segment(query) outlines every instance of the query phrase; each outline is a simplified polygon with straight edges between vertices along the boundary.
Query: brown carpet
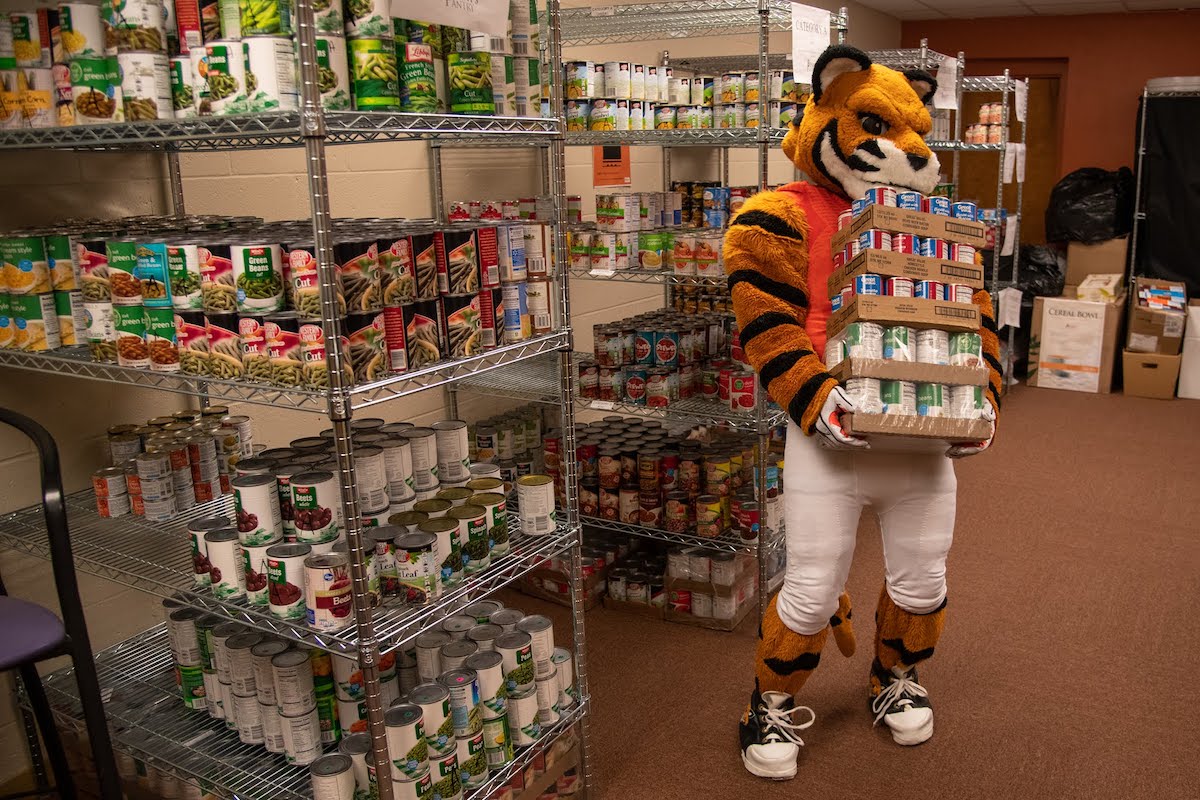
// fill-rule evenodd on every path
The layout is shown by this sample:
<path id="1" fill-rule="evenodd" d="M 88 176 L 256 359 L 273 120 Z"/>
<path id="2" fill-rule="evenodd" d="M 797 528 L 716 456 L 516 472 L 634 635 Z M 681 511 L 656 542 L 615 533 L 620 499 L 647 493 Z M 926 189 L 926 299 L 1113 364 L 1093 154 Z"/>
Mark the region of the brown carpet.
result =
<path id="1" fill-rule="evenodd" d="M 875 519 L 864 519 L 849 587 L 857 605 L 859 654 L 848 661 L 830 644 L 800 700 L 817 712 L 817 724 L 806 733 L 798 778 L 789 784 L 760 781 L 743 772 L 735 728 L 752 684 L 753 619 L 729 635 L 596 610 L 587 613 L 593 710 L 593 766 L 602 798 L 777 798 L 826 800 L 964 798 L 1163 800 L 1200 797 L 1200 711 L 1195 702 L 1200 643 L 1200 402 L 1168 402 L 1019 388 L 1006 401 L 996 446 L 985 455 L 961 463 L 957 541 L 951 556 L 947 627 L 933 659 L 920 669 L 936 710 L 936 736 L 920 748 L 901 748 L 881 729 L 872 729 L 865 702 L 874 606 L 882 579 L 881 551 Z M 566 639 L 567 616 L 560 610 L 524 596 L 508 594 L 509 603 L 554 614 L 559 639 Z"/>

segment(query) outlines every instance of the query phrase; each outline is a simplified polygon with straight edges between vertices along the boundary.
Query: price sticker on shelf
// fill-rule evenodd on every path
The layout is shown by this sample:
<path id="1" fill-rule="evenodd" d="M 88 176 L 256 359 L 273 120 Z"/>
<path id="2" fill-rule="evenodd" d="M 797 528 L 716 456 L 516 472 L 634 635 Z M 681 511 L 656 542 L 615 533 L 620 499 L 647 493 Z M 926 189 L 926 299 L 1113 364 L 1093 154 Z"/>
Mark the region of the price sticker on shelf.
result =
<path id="1" fill-rule="evenodd" d="M 605 278 L 612 277 L 615 273 L 615 271 L 610 269 L 606 270 L 602 269 L 591 269 L 588 274 L 592 276 Z"/>
<path id="2" fill-rule="evenodd" d="M 615 16 L 616 8 L 612 6 L 602 6 L 600 7 L 594 7 L 590 9 L 590 16 L 595 17 L 610 17 Z"/>
<path id="3" fill-rule="evenodd" d="M 616 406 L 613 401 L 597 400 L 593 400 L 589 403 L 589 407 L 597 410 L 610 411 L 614 410 Z"/>

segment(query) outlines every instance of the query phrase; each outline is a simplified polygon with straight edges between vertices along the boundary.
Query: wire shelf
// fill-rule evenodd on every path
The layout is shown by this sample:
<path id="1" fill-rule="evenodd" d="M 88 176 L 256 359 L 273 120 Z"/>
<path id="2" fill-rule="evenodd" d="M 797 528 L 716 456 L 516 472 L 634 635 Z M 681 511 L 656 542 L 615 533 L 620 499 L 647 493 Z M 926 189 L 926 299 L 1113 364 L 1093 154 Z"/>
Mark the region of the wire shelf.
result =
<path id="1" fill-rule="evenodd" d="M 203 117 L 187 120 L 157 120 L 140 122 L 6 130 L 0 132 L 0 149 L 161 149 L 183 151 L 248 149 L 295 147 L 303 144 L 301 113 L 293 112 Z M 328 144 L 351 144 L 410 139 L 431 139 L 484 142 L 502 140 L 513 145 L 548 145 L 559 128 L 558 120 L 529 117 L 491 117 L 456 115 L 344 111 L 326 111 L 323 116 Z"/>
<path id="2" fill-rule="evenodd" d="M 203 712 L 184 708 L 176 684 L 166 628 L 161 624 L 97 654 L 96 663 L 106 711 L 116 748 L 218 797 L 252 800 L 307 800 L 313 796 L 307 767 L 287 764 L 282 755 L 269 753 L 260 745 L 246 745 L 220 721 Z M 574 728 L 587 712 L 589 698 L 584 698 L 530 745 L 517 751 L 513 762 L 490 775 L 486 784 L 464 793 L 464 800 L 483 800 L 508 782 Z M 48 697 L 57 717 L 72 728 L 81 726 L 83 716 L 73 669 L 69 666 L 42 678 Z"/>
<path id="3" fill-rule="evenodd" d="M 176 598 L 182 603 L 278 636 L 333 651 L 355 655 L 358 641 L 354 626 L 333 633 L 314 631 L 303 624 L 277 619 L 264 607 L 249 606 L 245 601 L 220 600 L 207 591 L 194 591 L 187 523 L 215 515 L 232 515 L 232 496 L 200 504 L 167 523 L 152 523 L 138 517 L 101 518 L 96 512 L 94 496 L 90 489 L 67 496 L 72 548 L 79 569 L 158 596 Z M 425 605 L 408 606 L 391 597 L 373 611 L 374 629 L 382 654 L 396 650 L 448 614 L 511 583 L 546 560 L 569 549 L 578 540 L 577 529 L 560 526 L 553 535 L 523 536 L 515 512 L 509 519 L 511 552 L 496 558 L 485 572 L 466 577 L 460 585 L 447 590 L 441 597 Z M 0 517 L 0 544 L 43 558 L 49 558 L 49 545 L 40 504 Z"/>
<path id="4" fill-rule="evenodd" d="M 896 49 L 870 50 L 867 54 L 874 63 L 897 70 L 915 69 L 928 70 L 937 70 L 945 59 L 951 57 L 927 48 L 923 51 L 919 48 L 901 48 Z"/>
<path id="5" fill-rule="evenodd" d="M 1002 92 L 1007 91 L 1016 92 L 1016 80 L 1002 76 L 967 76 L 959 78 L 960 88 L 963 92 Z"/>
<path id="6" fill-rule="evenodd" d="M 759 131 L 766 131 L 768 141 L 781 142 L 788 131 L 784 128 L 714 128 L 702 129 L 624 131 L 574 131 L 566 133 L 566 145 L 571 146 L 618 145 L 671 146 L 751 147 L 759 144 Z"/>
<path id="7" fill-rule="evenodd" d="M 716 537 L 704 537 L 691 534 L 678 533 L 594 517 L 581 517 L 585 528 L 651 539 L 668 543 L 692 547 L 695 546 L 717 551 L 754 553 L 756 549 L 756 540 L 743 540 L 736 533 L 728 532 Z"/>
<path id="8" fill-rule="evenodd" d="M 937 151 L 982 152 L 1003 152 L 1006 146 L 1002 143 L 971 143 L 956 141 L 947 141 L 932 140 L 925 142 L 931 149 Z"/>
<path id="9" fill-rule="evenodd" d="M 696 424 L 724 424 L 733 429 L 756 432 L 758 428 L 753 413 L 732 411 L 724 401 L 701 398 L 690 398 L 678 400 L 663 408 L 659 408 L 576 397 L 576 406 L 597 411 Z M 527 361 L 516 367 L 470 378 L 456 385 L 457 390 L 497 395 L 534 402 L 554 404 L 559 400 L 558 365 L 555 360 L 547 358 Z M 786 413 L 772 404 L 764 420 L 764 431 L 786 422 Z M 576 362 L 593 358 L 591 353 L 575 353 Z"/>
<path id="10" fill-rule="evenodd" d="M 283 407 L 323 414 L 328 413 L 329 393 L 305 389 L 286 389 L 266 384 L 208 378 L 177 373 L 164 373 L 92 361 L 87 347 L 69 347 L 40 353 L 6 349 L 0 350 L 0 366 L 65 375 L 112 383 L 131 385 L 171 392 L 276 407 Z M 442 362 L 352 387 L 347 392 L 351 409 L 360 409 L 450 383 L 476 373 L 492 370 L 561 349 L 567 345 L 570 336 L 565 332 L 553 332 L 524 342 L 502 346 L 468 358 Z"/>
<path id="11" fill-rule="evenodd" d="M 614 281 L 661 284 L 666 283 L 689 286 L 706 286 L 716 288 L 726 286 L 726 275 L 718 273 L 712 276 L 685 275 L 669 270 L 653 270 L 638 268 L 629 268 L 610 271 L 596 271 L 589 268 L 571 267 L 569 272 L 572 276 L 590 280 Z"/>
<path id="12" fill-rule="evenodd" d="M 621 42 L 759 33 L 758 0 L 695 0 L 687 3 L 671 2 L 561 9 L 562 41 L 564 45 L 591 45 Z M 774 31 L 791 30 L 790 0 L 768 0 L 768 28 Z M 847 19 L 836 13 L 830 13 L 830 31 L 845 30 Z"/>
<path id="13" fill-rule="evenodd" d="M 696 74 L 711 75 L 715 76 L 726 72 L 749 71 L 758 71 L 760 66 L 758 53 L 721 56 L 683 56 L 670 59 L 670 65 L 675 69 L 682 69 Z M 789 54 L 771 53 L 767 56 L 768 70 L 791 70 L 793 57 Z M 800 82 L 807 85 L 807 76 Z"/>

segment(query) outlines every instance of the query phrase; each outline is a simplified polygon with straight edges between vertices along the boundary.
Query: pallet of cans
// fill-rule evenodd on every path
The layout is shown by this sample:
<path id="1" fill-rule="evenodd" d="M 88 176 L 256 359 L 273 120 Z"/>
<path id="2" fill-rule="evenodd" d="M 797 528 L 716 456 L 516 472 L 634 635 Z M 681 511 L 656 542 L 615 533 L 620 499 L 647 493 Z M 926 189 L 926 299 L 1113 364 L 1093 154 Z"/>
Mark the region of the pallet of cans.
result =
<path id="1" fill-rule="evenodd" d="M 142 217 L 120 221 L 71 220 L 54 229 L 16 231 L 0 237 L 0 346 L 35 351 L 87 345 L 93 359 L 131 368 L 320 390 L 330 385 L 317 262 L 310 220 L 265 223 L 255 218 L 223 217 Z M 406 220 L 335 220 L 333 254 L 337 277 L 334 314 L 339 318 L 344 381 L 356 385 L 448 360 L 461 359 L 552 331 L 555 320 L 547 253 L 549 234 L 543 224 L 449 226 L 418 234 L 405 234 Z M 526 241 L 542 256 L 526 260 Z"/>
<path id="2" fill-rule="evenodd" d="M 416 637 L 412 645 L 397 654 L 400 696 L 385 697 L 385 722 L 394 791 L 399 798 L 458 797 L 485 784 L 491 773 L 507 768 L 524 749 L 536 743 L 551 726 L 578 704 L 571 650 L 556 646 L 552 621 L 541 615 L 528 615 L 491 599 L 472 603 Z M 341 739 L 337 753 L 324 756 L 310 763 L 315 796 L 353 800 L 361 792 L 373 797 L 370 741 L 357 732 Z M 365 694 L 354 661 L 334 655 L 334 689 L 342 731 L 366 728 Z"/>
<path id="3" fill-rule="evenodd" d="M 732 535 L 747 541 L 756 540 L 765 521 L 770 519 L 780 499 L 778 458 L 774 452 L 768 454 L 766 486 L 755 493 L 756 438 L 717 428 L 691 439 L 686 431 L 672 433 L 657 420 L 634 421 L 614 414 L 597 422 L 577 426 L 580 479 L 579 507 L 582 518 L 595 520 L 598 527 L 610 521 L 704 538 Z"/>
<path id="4" fill-rule="evenodd" d="M 665 408 L 682 400 L 707 399 L 726 405 L 730 411 L 748 413 L 754 410 L 756 378 L 743 362 L 733 359 L 741 350 L 731 346 L 731 321 L 724 315 L 715 313 L 686 315 L 671 311 L 656 311 L 612 323 L 597 324 L 593 330 L 594 360 L 581 361 L 579 368 L 579 397 L 603 403 Z"/>
<path id="5" fill-rule="evenodd" d="M 580 595 L 586 611 L 600 604 L 605 592 L 608 569 L 613 562 L 625 555 L 629 548 L 629 537 L 606 537 L 600 532 L 592 532 L 581 550 L 581 566 Z M 570 554 L 564 554 L 547 560 L 521 578 L 517 587 L 524 593 L 569 608 L 572 603 L 572 582 L 570 576 Z"/>
<path id="6" fill-rule="evenodd" d="M 150 521 L 164 522 L 193 507 L 231 493 L 237 463 L 254 452 L 252 421 L 245 415 L 230 415 L 225 406 L 210 406 L 200 410 L 184 410 L 149 420 L 143 424 L 119 424 L 108 427 L 107 440 L 111 466 L 93 472 L 92 479 L 98 514 L 103 517 L 140 516 Z"/>
<path id="7" fill-rule="evenodd" d="M 974 205 L 882 187 L 872 189 L 845 214 L 834 239 L 835 273 L 828 284 L 833 312 L 828 324 L 825 361 L 857 406 L 850 426 L 861 434 L 887 434 L 939 440 L 966 441 L 987 439 L 989 424 L 981 419 L 989 371 L 983 357 L 979 312 L 972 299 L 982 289 L 983 281 L 974 244 L 913 233 L 934 234 L 977 242 L 983 236 Z M 913 252 L 914 241 L 924 250 L 920 256 Z M 869 272 L 874 265 L 885 272 Z"/>
<path id="8" fill-rule="evenodd" d="M 787 127 L 798 115 L 802 101 L 791 72 L 772 71 L 764 78 L 756 71 L 705 75 L 667 65 L 649 65 L 626 62 L 573 61 L 565 64 L 563 80 L 568 131 L 620 131 L 776 127 Z"/>

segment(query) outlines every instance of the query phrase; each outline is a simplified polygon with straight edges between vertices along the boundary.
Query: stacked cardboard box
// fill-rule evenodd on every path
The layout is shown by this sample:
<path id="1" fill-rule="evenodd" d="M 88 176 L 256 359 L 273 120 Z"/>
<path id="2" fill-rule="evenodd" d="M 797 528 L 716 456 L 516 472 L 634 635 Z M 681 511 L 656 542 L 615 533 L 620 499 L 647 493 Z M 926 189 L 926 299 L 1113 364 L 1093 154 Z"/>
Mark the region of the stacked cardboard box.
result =
<path id="1" fill-rule="evenodd" d="M 1200 299 L 1193 299 L 1188 306 L 1188 317 L 1183 344 L 1178 393 L 1179 398 L 1200 399 Z"/>
<path id="2" fill-rule="evenodd" d="M 976 221 L 886 205 L 867 205 L 831 238 L 836 267 L 827 287 L 836 307 L 828 323 L 826 357 L 831 373 L 846 385 L 852 397 L 864 388 L 859 379 L 882 382 L 885 388 L 933 385 L 932 396 L 967 386 L 976 409 L 981 408 L 989 371 L 980 354 L 954 359 L 917 360 L 914 341 L 909 348 L 884 347 L 883 357 L 864 356 L 865 348 L 842 345 L 856 337 L 862 323 L 911 331 L 915 337 L 923 331 L 941 331 L 947 334 L 978 334 L 981 320 L 978 308 L 971 301 L 970 294 L 983 286 L 983 272 L 973 259 L 963 261 L 880 248 L 879 244 L 903 235 L 979 248 L 985 244 L 984 226 Z M 948 396 L 943 404 L 885 404 L 884 413 L 857 412 L 845 421 L 852 433 L 867 436 L 878 449 L 935 449 L 953 441 L 976 441 L 988 438 L 989 424 L 972 413 L 962 416 L 951 416 Z M 968 292 L 948 300 L 934 292 L 922 298 L 907 289 L 891 294 L 861 294 L 862 279 L 876 276 L 882 284 L 920 288 L 920 284 L 970 287 Z M 856 254 L 846 249 L 854 240 L 860 243 Z M 891 234 L 880 239 L 877 230 Z"/>
<path id="3" fill-rule="evenodd" d="M 1187 321 L 1187 304 L 1185 288 L 1182 283 L 1139 277 L 1135 279 L 1134 295 L 1130 300 L 1130 321 L 1123 360 L 1125 394 L 1160 399 L 1173 399 L 1183 359 L 1181 353 Z"/>

